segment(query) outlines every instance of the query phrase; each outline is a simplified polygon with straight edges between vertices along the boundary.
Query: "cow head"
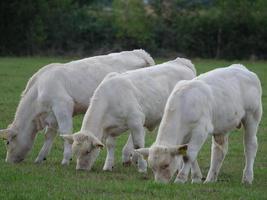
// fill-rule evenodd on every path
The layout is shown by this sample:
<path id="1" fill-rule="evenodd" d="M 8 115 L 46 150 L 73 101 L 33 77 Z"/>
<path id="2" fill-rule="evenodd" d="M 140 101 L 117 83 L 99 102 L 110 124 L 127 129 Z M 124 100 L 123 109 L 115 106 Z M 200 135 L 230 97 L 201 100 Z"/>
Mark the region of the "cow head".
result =
<path id="1" fill-rule="evenodd" d="M 179 155 L 186 155 L 187 145 L 181 145 L 172 147 L 160 146 L 153 146 L 150 148 L 142 148 L 135 151 L 145 157 L 148 157 L 148 164 L 151 169 L 152 169 L 154 176 L 156 182 L 167 183 L 169 182 L 179 167 L 178 158 Z"/>
<path id="2" fill-rule="evenodd" d="M 78 132 L 73 135 L 69 135 L 63 136 L 62 137 L 66 140 L 71 144 L 72 144 L 72 150 L 73 154 L 77 157 L 76 169 L 79 170 L 90 170 L 94 163 L 99 153 L 99 149 L 104 147 L 104 146 L 100 140 L 91 133 Z"/>
<path id="3" fill-rule="evenodd" d="M 30 134 L 24 134 L 22 133 L 26 131 L 24 130 L 19 130 L 15 127 L 11 125 L 6 129 L 2 130 L 0 130 L 0 138 L 4 140 L 6 140 L 7 153 L 6 158 L 6 162 L 11 163 L 18 163 L 24 160 L 27 154 L 30 150 L 32 148 L 36 131 L 31 130 Z"/>

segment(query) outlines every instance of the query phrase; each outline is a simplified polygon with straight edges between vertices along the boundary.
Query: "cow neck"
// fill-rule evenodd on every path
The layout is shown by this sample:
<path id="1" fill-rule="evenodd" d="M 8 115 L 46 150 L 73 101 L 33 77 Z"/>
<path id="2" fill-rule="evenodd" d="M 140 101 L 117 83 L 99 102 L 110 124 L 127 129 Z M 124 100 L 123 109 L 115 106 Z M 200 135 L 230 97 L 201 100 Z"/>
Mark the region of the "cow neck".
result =
<path id="1" fill-rule="evenodd" d="M 104 99 L 102 98 L 92 98 L 90 105 L 85 115 L 82 125 L 81 131 L 85 132 L 89 132 L 91 133 L 99 139 L 101 140 L 103 136 L 103 131 L 104 129 L 103 124 L 104 116 L 106 111 L 107 105 Z"/>
<path id="2" fill-rule="evenodd" d="M 167 117 L 168 118 L 167 122 L 166 119 L 163 119 L 160 125 L 157 138 L 155 144 L 159 145 L 170 146 L 175 145 L 179 145 L 183 143 L 184 138 L 184 134 L 186 131 L 179 122 L 179 120 Z"/>
<path id="3" fill-rule="evenodd" d="M 31 134 L 31 130 L 26 130 L 33 128 L 34 120 L 35 118 L 38 114 L 38 108 L 36 102 L 36 91 L 33 89 L 31 89 L 22 97 L 17 108 L 14 120 L 12 124 L 13 127 L 18 130 L 19 133 L 24 134 Z"/>

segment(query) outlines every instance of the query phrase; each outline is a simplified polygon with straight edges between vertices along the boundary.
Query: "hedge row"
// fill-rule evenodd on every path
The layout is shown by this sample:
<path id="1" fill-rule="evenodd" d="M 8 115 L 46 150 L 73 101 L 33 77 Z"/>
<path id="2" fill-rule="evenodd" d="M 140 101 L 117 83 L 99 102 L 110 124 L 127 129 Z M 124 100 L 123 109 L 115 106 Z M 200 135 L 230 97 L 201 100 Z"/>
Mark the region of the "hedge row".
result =
<path id="1" fill-rule="evenodd" d="M 93 0 L 11 0 L 9 1 L 1 1 L 0 5 L 0 55 L 32 55 L 41 54 L 64 55 L 83 55 L 96 54 L 135 48 L 143 48 L 154 54 L 163 55 L 173 52 L 194 57 L 238 59 L 247 58 L 267 58 L 267 1 L 263 0 L 216 0 L 193 0 L 189 1 L 181 0 Z"/>

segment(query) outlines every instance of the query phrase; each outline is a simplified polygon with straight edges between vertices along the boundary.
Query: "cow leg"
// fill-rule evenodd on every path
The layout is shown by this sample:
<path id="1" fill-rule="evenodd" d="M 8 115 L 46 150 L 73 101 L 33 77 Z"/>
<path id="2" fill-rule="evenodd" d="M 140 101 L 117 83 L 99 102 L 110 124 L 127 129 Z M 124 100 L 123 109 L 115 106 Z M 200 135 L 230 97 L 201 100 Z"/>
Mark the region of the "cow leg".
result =
<path id="1" fill-rule="evenodd" d="M 53 108 L 52 109 L 56 118 L 58 123 L 59 131 L 60 135 L 65 135 L 72 134 L 72 122 L 73 106 L 74 106 L 73 102 L 69 101 L 60 101 L 62 102 L 57 102 L 57 104 L 53 106 Z M 70 161 L 72 153 L 71 148 L 72 148 L 72 144 L 70 144 L 66 139 L 64 142 L 64 155 L 63 159 L 61 163 L 63 165 L 68 165 Z"/>
<path id="2" fill-rule="evenodd" d="M 192 136 L 188 144 L 187 156 L 184 156 L 184 161 L 182 169 L 179 172 L 175 180 L 175 183 L 185 183 L 188 179 L 188 175 L 193 164 L 193 168 L 196 167 L 194 162 L 195 162 L 198 153 L 206 139 L 208 134 L 204 131 L 200 131 L 196 129 L 197 130 L 192 131 Z"/>
<path id="3" fill-rule="evenodd" d="M 133 115 L 131 119 L 129 120 L 128 125 L 129 128 L 131 132 L 131 135 L 133 142 L 134 149 L 144 148 L 145 138 L 145 131 L 143 126 L 144 122 L 144 116 L 141 112 L 141 114 Z M 145 173 L 147 170 L 147 163 L 142 156 L 138 155 L 138 171 L 142 173 Z M 135 154 L 137 153 L 132 153 Z M 135 156 L 134 154 L 133 157 Z"/>
<path id="4" fill-rule="evenodd" d="M 114 166 L 115 149 L 115 137 L 109 136 L 108 136 L 106 140 L 107 154 L 105 162 L 103 169 L 105 171 L 112 171 L 112 170 Z"/>
<path id="5" fill-rule="evenodd" d="M 131 165 L 131 157 L 133 153 L 134 149 L 133 145 L 133 141 L 131 135 L 131 133 L 128 138 L 127 142 L 124 146 L 123 148 L 122 155 L 123 166 L 127 166 Z"/>
<path id="6" fill-rule="evenodd" d="M 57 132 L 57 122 L 55 117 L 52 112 L 44 119 L 44 126 L 46 126 L 44 136 L 45 134 L 44 140 L 45 140 L 42 148 L 39 153 L 37 159 L 36 157 L 35 163 L 40 163 L 44 160 L 45 160 L 50 151 L 55 137 Z"/>
<path id="7" fill-rule="evenodd" d="M 212 137 L 212 143 L 211 160 L 210 167 L 205 183 L 212 182 L 216 182 L 223 161 L 228 150 L 228 135 L 221 134 L 217 134 Z"/>
<path id="8" fill-rule="evenodd" d="M 202 174 L 200 168 L 198 164 L 197 159 L 196 160 L 192 162 L 191 171 L 192 184 L 193 183 L 201 183 L 202 181 Z"/>
<path id="9" fill-rule="evenodd" d="M 245 167 L 243 171 L 243 175 L 242 182 L 245 183 L 251 184 L 253 180 L 254 175 L 253 172 L 254 161 L 256 156 L 258 145 L 257 140 L 257 136 L 256 136 L 259 123 L 261 116 L 261 109 L 257 112 L 253 114 L 248 114 L 242 122 L 244 126 L 245 131 L 244 136 L 244 151 L 246 162 Z"/>
<path id="10" fill-rule="evenodd" d="M 45 131 L 45 141 L 42 148 L 39 153 L 35 161 L 35 163 L 40 163 L 44 160 L 45 160 L 51 149 L 53 142 L 54 139 L 57 133 L 57 129 L 52 127 L 47 127 Z"/>

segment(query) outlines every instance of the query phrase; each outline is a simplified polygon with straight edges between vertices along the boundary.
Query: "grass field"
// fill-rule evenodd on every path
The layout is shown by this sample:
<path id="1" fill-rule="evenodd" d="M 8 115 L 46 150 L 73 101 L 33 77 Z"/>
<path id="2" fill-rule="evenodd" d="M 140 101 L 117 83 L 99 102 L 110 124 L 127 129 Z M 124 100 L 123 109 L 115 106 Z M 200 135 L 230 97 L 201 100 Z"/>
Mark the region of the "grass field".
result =
<path id="1" fill-rule="evenodd" d="M 255 62 L 239 61 L 250 69 L 258 74 L 261 80 L 263 89 L 263 107 L 264 113 L 258 133 L 259 148 L 255 164 L 255 174 L 253 186 L 242 185 L 241 180 L 244 164 L 242 130 L 234 132 L 230 135 L 229 151 L 227 155 L 220 173 L 218 182 L 214 184 L 193 184 L 189 183 L 182 185 L 171 184 L 165 185 L 154 183 L 152 174 L 150 170 L 146 177 L 140 175 L 134 167 L 124 168 L 121 163 L 121 150 L 126 141 L 128 135 L 125 134 L 118 138 L 116 152 L 116 164 L 113 172 L 103 172 L 102 169 L 106 152 L 107 151 L 103 150 L 92 171 L 88 172 L 75 171 L 75 160 L 68 167 L 62 167 L 60 164 L 62 157 L 63 147 L 61 138 L 57 137 L 50 155 L 43 165 L 37 165 L 33 163 L 42 145 L 43 138 L 43 134 L 39 134 L 36 140 L 33 150 L 24 162 L 16 165 L 8 164 L 4 162 L 6 150 L 4 141 L 0 141 L 0 200 L 13 199 L 37 200 L 46 199 L 206 199 L 267 199 L 267 123 L 266 125 L 267 99 L 266 93 L 267 87 L 267 62 Z M 70 59 L 64 58 L 44 58 L 36 57 L 34 58 L 0 58 L 0 128 L 6 128 L 8 124 L 12 122 L 14 114 L 22 92 L 28 79 L 39 68 L 51 62 L 65 62 Z M 197 60 L 192 60 L 197 67 L 198 73 L 202 73 L 217 67 L 225 66 L 234 62 L 211 60 Z M 202 149 L 198 158 L 203 175 L 206 176 L 209 167 L 210 157 L 210 142 L 211 138 L 209 138 Z M 150 145 L 155 138 L 156 133 L 147 133 L 146 146 Z M 82 120 L 82 115 L 75 118 L 74 126 L 75 131 L 79 130 Z"/>

